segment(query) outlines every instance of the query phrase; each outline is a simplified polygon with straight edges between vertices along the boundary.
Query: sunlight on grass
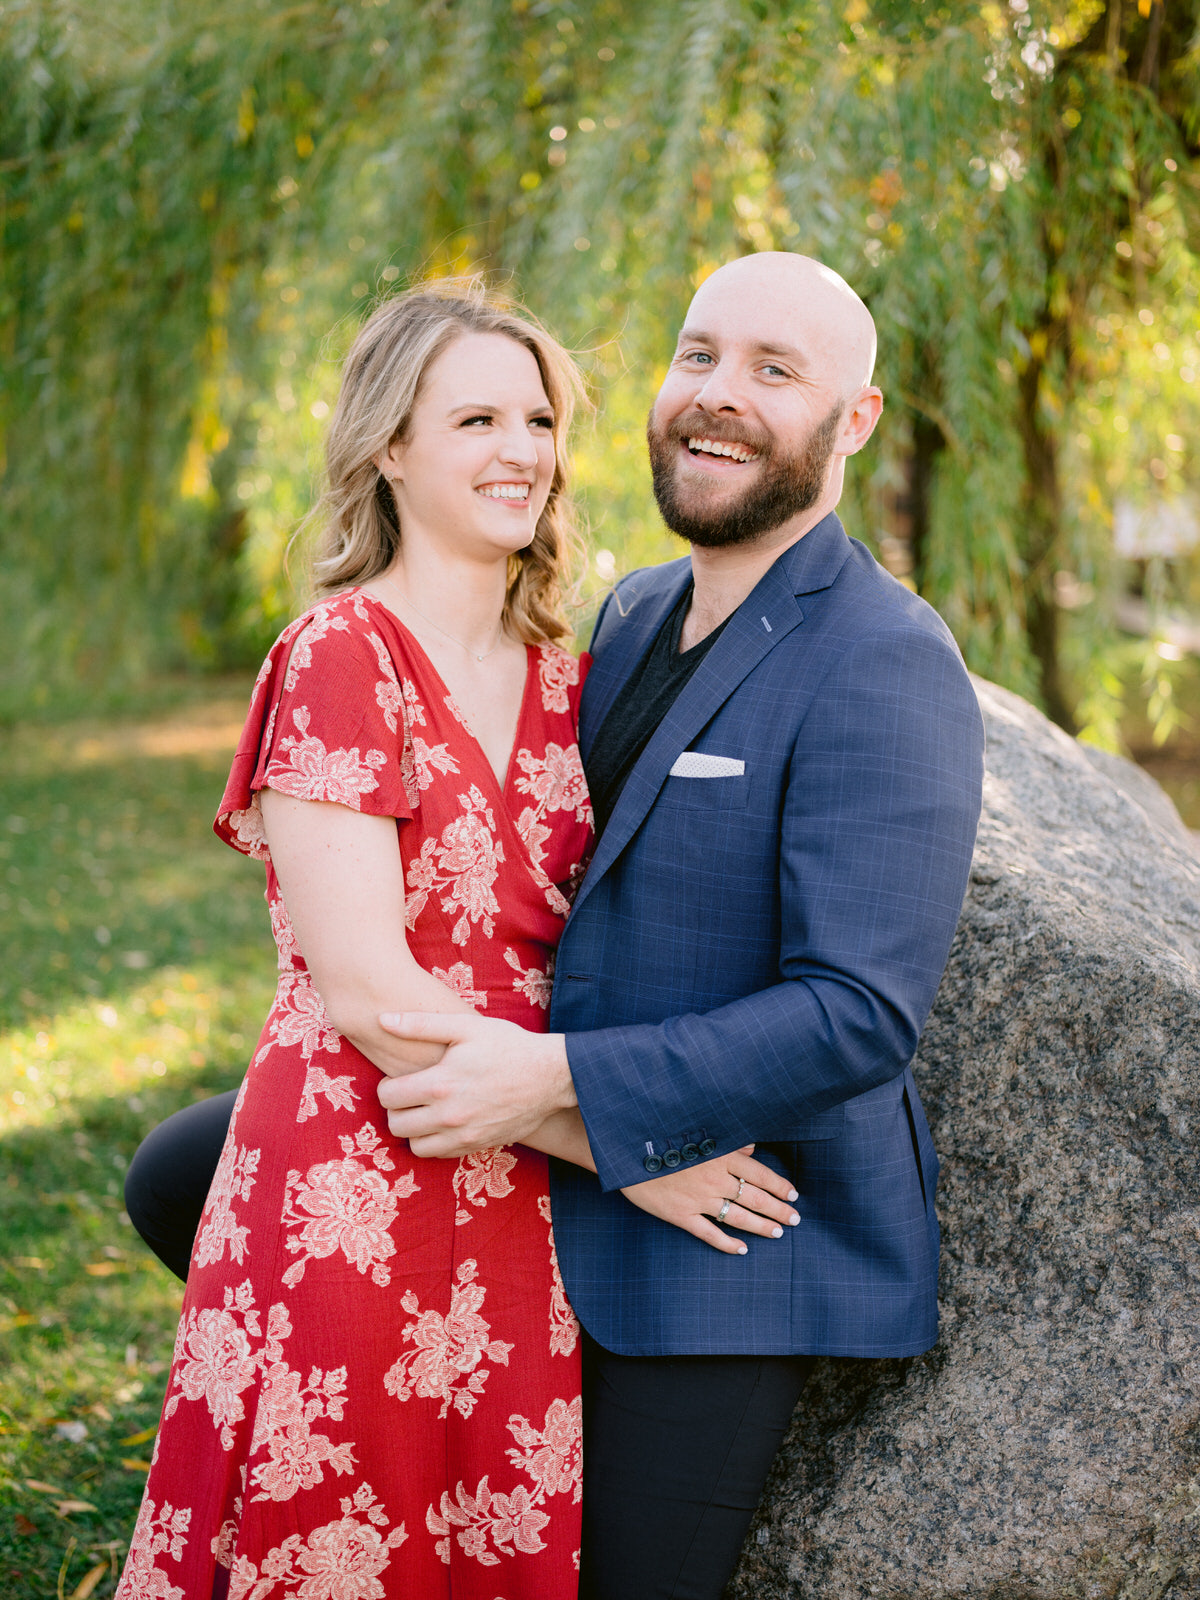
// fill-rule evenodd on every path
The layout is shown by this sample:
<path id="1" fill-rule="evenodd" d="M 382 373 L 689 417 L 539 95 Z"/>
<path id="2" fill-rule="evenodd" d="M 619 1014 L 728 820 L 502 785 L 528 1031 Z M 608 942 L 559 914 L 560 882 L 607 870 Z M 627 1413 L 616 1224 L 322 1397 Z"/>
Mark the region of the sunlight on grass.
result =
<path id="1" fill-rule="evenodd" d="M 0 770 L 0 922 L 6 934 L 0 981 L 0 1593 L 8 1600 L 111 1596 L 136 1513 L 157 1423 L 182 1288 L 137 1240 L 123 1209 L 121 1180 L 144 1132 L 179 1106 L 239 1082 L 274 987 L 274 959 L 260 869 L 224 848 L 209 831 L 246 700 L 241 696 L 185 707 L 171 719 L 17 729 Z"/>

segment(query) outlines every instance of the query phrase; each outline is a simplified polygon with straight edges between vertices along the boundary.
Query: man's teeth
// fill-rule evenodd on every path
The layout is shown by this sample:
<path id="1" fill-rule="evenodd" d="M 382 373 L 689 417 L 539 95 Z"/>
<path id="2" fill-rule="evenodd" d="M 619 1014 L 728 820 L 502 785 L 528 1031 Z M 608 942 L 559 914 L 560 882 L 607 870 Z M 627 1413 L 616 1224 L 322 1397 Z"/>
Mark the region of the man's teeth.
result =
<path id="1" fill-rule="evenodd" d="M 708 439 L 690 438 L 687 444 L 692 452 L 703 452 L 726 457 L 739 462 L 746 462 L 756 458 L 757 453 L 742 445 Z"/>
<path id="2" fill-rule="evenodd" d="M 524 501 L 528 499 L 530 486 L 526 484 L 494 484 L 485 486 L 476 491 L 484 496 L 492 498 Z"/>

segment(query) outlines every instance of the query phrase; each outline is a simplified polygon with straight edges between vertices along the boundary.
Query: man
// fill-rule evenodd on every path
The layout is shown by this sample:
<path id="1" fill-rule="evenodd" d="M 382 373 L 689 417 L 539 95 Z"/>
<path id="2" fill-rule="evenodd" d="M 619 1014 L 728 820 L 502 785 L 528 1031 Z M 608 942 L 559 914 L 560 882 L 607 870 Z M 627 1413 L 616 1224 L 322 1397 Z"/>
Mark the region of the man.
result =
<path id="1" fill-rule="evenodd" d="M 448 1044 L 439 1065 L 380 1085 L 392 1130 L 429 1157 L 522 1140 L 547 1117 L 579 1109 L 598 1174 L 553 1162 L 554 1235 L 568 1296 L 586 1332 L 584 1593 L 615 1600 L 720 1594 L 813 1356 L 902 1357 L 925 1350 L 937 1340 L 937 1162 L 909 1065 L 946 960 L 965 889 L 980 805 L 983 726 L 963 665 L 944 623 L 846 537 L 835 515 L 847 458 L 865 445 L 880 414 L 870 313 L 836 273 L 802 256 L 768 252 L 723 266 L 697 292 L 647 427 L 655 491 L 665 522 L 692 545 L 692 557 L 631 575 L 601 610 L 581 712 L 580 745 L 597 814 L 598 845 L 559 946 L 548 1035 L 473 1016 L 385 1018 L 395 1033 Z M 736 1227 L 736 1175 L 713 1198 L 713 1219 L 687 1233 L 626 1203 L 621 1187 L 675 1183 L 680 1170 L 708 1160 L 718 1183 L 725 1156 L 749 1144 L 797 1189 L 801 1224 L 736 1256 L 710 1247 L 719 1220 Z"/>
<path id="2" fill-rule="evenodd" d="M 774 1453 L 815 1356 L 901 1357 L 925 1350 L 937 1339 L 937 1163 L 909 1066 L 946 959 L 965 888 L 980 804 L 983 728 L 966 673 L 946 626 L 845 535 L 835 515 L 847 459 L 870 439 L 883 402 L 871 379 L 876 339 L 867 308 L 833 271 L 802 256 L 768 252 L 725 265 L 698 290 L 648 425 L 655 492 L 666 523 L 693 546 L 691 557 L 629 576 L 608 599 L 596 624 L 579 734 L 600 837 L 559 947 L 548 1035 L 535 1035 L 479 1016 L 386 1018 L 394 1033 L 448 1044 L 437 1066 L 380 1084 L 392 1129 L 428 1157 L 521 1140 L 551 1115 L 579 1121 L 598 1175 L 561 1161 L 552 1163 L 554 1232 L 566 1290 L 585 1330 L 585 1536 L 581 1593 L 599 1600 L 718 1597 L 734 1562 Z M 749 1146 L 796 1190 L 799 1223 L 756 1239 L 733 1155 Z M 618 1192 L 646 1183 L 668 1198 L 651 1216 Z M 740 1225 L 753 1242 L 738 1255 L 726 1230 Z"/>

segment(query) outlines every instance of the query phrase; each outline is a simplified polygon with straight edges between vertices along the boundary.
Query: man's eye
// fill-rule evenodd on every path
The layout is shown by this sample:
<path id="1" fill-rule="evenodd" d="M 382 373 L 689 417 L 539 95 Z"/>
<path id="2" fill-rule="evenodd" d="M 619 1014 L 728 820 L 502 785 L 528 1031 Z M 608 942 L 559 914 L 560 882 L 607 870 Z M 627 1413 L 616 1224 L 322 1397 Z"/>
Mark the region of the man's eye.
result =
<path id="1" fill-rule="evenodd" d="M 787 373 L 781 368 L 772 364 L 764 367 L 763 371 L 768 375 L 775 377 L 786 377 Z"/>
<path id="2" fill-rule="evenodd" d="M 697 351 L 689 353 L 688 359 L 701 363 L 713 364 L 714 362 L 712 355 L 706 352 Z"/>

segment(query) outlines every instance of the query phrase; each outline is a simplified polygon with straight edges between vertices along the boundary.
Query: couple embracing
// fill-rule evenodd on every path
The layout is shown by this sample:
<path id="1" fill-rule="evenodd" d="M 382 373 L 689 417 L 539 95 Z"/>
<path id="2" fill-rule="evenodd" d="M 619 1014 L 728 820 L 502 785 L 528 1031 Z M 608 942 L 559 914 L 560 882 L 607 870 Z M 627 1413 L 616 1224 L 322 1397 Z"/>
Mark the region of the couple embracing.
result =
<path id="1" fill-rule="evenodd" d="M 937 1339 L 936 1159 L 909 1066 L 946 959 L 964 893 L 980 803 L 982 724 L 960 657 L 943 623 L 845 534 L 835 514 L 847 458 L 866 444 L 880 412 L 870 314 L 836 273 L 802 256 L 766 252 L 725 265 L 696 294 L 647 427 L 656 499 L 691 556 L 627 576 L 604 601 L 584 664 L 564 652 L 560 577 L 572 538 L 563 449 L 579 378 L 566 352 L 533 320 L 467 284 L 429 285 L 377 308 L 350 351 L 330 432 L 317 604 L 287 628 L 263 665 L 216 826 L 228 844 L 263 861 L 281 972 L 277 996 L 241 1090 L 179 1113 L 148 1138 L 129 1176 L 130 1215 L 188 1285 L 153 1465 L 120 1590 L 121 1600 L 718 1600 L 814 1357 L 912 1356 Z"/>

